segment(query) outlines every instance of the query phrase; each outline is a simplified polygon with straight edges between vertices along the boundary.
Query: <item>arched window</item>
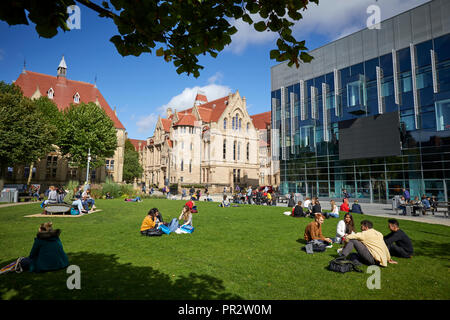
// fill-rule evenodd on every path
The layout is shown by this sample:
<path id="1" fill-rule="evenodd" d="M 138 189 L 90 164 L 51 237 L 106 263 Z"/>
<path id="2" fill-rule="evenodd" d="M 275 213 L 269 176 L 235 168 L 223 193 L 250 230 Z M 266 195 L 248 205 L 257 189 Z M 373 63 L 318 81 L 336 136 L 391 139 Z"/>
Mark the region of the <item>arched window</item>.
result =
<path id="1" fill-rule="evenodd" d="M 47 95 L 49 99 L 53 99 L 54 95 L 54 90 L 51 88 L 50 88 L 47 93 Z"/>
<path id="2" fill-rule="evenodd" d="M 240 160 L 241 146 L 241 142 L 239 142 L 238 145 L 237 156 L 237 160 Z"/>
<path id="3" fill-rule="evenodd" d="M 223 129 L 227 129 L 227 119 L 226 117 L 223 121 Z"/>
<path id="4" fill-rule="evenodd" d="M 239 119 L 239 131 L 241 131 L 241 123 L 242 119 Z"/>
<path id="5" fill-rule="evenodd" d="M 246 152 L 246 158 L 248 162 L 249 160 L 249 153 L 250 149 L 249 151 L 250 147 L 250 145 L 251 144 L 247 143 Z"/>
<path id="6" fill-rule="evenodd" d="M 238 127 L 238 114 L 236 114 L 235 119 L 235 128 L 237 131 Z"/>
<path id="7" fill-rule="evenodd" d="M 237 151 L 236 149 L 237 145 L 236 141 L 234 141 L 233 146 L 233 160 L 236 160 L 236 151 Z"/>
<path id="8" fill-rule="evenodd" d="M 180 165 L 181 171 L 184 171 L 184 162 L 185 161 L 181 160 L 181 167 Z"/>
<path id="9" fill-rule="evenodd" d="M 74 97 L 74 102 L 77 103 L 81 102 L 80 101 L 80 96 L 78 92 L 74 95 L 73 99 Z"/>
<path id="10" fill-rule="evenodd" d="M 223 145 L 223 158 L 225 161 L 226 157 L 226 141 L 224 138 Z"/>
<path id="11" fill-rule="evenodd" d="M 235 119 L 233 116 L 232 121 L 232 130 L 236 129 L 235 128 Z"/>
<path id="12" fill-rule="evenodd" d="M 249 123 L 247 123 L 246 127 L 247 133 L 249 130 Z"/>

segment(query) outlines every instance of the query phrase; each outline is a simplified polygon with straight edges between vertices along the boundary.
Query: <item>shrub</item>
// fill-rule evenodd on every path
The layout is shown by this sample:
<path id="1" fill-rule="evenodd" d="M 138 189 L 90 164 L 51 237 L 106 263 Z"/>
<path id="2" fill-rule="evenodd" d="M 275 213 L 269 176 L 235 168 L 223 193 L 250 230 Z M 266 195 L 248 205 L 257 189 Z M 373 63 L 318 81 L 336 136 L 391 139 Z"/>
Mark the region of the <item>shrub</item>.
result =
<path id="1" fill-rule="evenodd" d="M 102 195 L 104 196 L 109 192 L 111 196 L 115 198 L 119 198 L 122 194 L 122 190 L 120 185 L 112 181 L 112 179 L 108 178 L 107 178 L 105 183 L 102 184 Z"/>

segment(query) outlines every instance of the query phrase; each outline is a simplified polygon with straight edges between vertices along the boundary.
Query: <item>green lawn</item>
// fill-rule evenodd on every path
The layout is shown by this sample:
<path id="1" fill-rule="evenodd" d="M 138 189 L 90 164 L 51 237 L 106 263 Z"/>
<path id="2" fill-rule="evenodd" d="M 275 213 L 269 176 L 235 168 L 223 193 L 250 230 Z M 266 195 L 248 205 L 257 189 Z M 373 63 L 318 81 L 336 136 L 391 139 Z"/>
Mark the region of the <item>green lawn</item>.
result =
<path id="1" fill-rule="evenodd" d="M 237 208 L 219 208 L 216 203 L 198 203 L 199 211 L 193 218 L 195 230 L 194 234 L 172 234 L 159 237 L 142 237 L 138 230 L 149 208 L 158 207 L 166 222 L 179 215 L 183 202 L 166 200 L 146 200 L 140 203 L 129 203 L 119 200 L 98 200 L 96 205 L 104 211 L 77 218 L 24 218 L 25 215 L 42 212 L 38 204 L 0 208 L 0 264 L 3 266 L 20 256 L 28 256 L 39 224 L 51 220 L 56 228 L 62 228 L 61 240 L 71 263 L 81 268 L 81 290 L 69 290 L 66 286 L 68 275 L 65 270 L 42 274 L 6 274 L 0 276 L 0 295 L 2 299 L 158 299 L 162 300 L 207 299 L 305 300 L 316 299 L 450 299 L 450 227 L 400 220 L 400 226 L 413 240 L 416 255 L 411 259 L 396 259 L 400 264 L 381 269 L 381 289 L 368 290 L 366 283 L 371 274 L 366 273 L 367 266 L 363 266 L 364 273 L 336 273 L 326 270 L 329 261 L 336 256 L 337 245 L 323 253 L 308 255 L 300 249 L 304 246 L 303 231 L 310 218 L 292 218 L 281 214 L 287 208 L 243 205 Z M 355 215 L 355 223 L 368 218 L 374 223 L 374 227 L 384 234 L 388 233 L 386 218 Z M 325 220 L 323 228 L 325 236 L 334 237 L 338 218 Z"/>

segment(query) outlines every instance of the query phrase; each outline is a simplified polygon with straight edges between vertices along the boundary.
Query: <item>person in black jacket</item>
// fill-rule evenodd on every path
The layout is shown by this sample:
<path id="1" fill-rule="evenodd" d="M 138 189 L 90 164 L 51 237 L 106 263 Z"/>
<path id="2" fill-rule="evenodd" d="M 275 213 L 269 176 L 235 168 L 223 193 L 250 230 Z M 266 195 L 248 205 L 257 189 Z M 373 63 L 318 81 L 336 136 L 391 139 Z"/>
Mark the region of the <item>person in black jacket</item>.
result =
<path id="1" fill-rule="evenodd" d="M 411 258 L 413 254 L 413 247 L 412 243 L 410 239 L 403 230 L 400 229 L 398 221 L 395 219 L 388 219 L 388 226 L 391 232 L 388 235 L 384 236 L 384 240 L 388 248 L 391 255 L 394 256 L 404 258 Z"/>
<path id="2" fill-rule="evenodd" d="M 315 218 L 315 214 L 318 213 L 322 213 L 321 206 L 319 201 L 317 197 L 313 197 L 312 202 L 312 208 L 310 213 L 310 217 L 313 218 Z"/>
<path id="3" fill-rule="evenodd" d="M 292 216 L 295 217 L 305 217 L 306 215 L 306 214 L 303 210 L 302 201 L 298 201 L 298 204 L 293 208 L 292 212 Z"/>
<path id="4" fill-rule="evenodd" d="M 358 200 L 355 200 L 350 211 L 352 213 L 356 213 L 363 214 L 362 208 L 361 207 L 358 202 Z"/>

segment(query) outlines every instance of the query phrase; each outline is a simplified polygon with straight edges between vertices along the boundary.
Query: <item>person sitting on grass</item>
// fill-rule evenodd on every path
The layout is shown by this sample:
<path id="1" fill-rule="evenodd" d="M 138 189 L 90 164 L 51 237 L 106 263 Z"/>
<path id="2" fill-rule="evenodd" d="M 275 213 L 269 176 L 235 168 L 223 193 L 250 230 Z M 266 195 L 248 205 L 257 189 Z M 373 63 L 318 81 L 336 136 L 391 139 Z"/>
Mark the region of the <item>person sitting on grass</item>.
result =
<path id="1" fill-rule="evenodd" d="M 327 219 L 328 217 L 339 218 L 339 209 L 336 204 L 334 200 L 332 200 L 330 201 L 331 207 L 331 212 L 327 213 L 326 215 Z"/>
<path id="2" fill-rule="evenodd" d="M 291 216 L 294 217 L 305 217 L 306 215 L 306 214 L 303 210 L 302 201 L 298 201 L 298 202 L 294 208 L 293 207 Z"/>
<path id="3" fill-rule="evenodd" d="M 358 202 L 358 200 L 354 200 L 354 202 L 350 211 L 352 213 L 364 214 L 361 207 Z"/>
<path id="4" fill-rule="evenodd" d="M 157 215 L 158 210 L 155 208 L 151 208 L 153 209 L 150 209 L 147 215 L 144 219 L 141 225 L 140 231 L 142 235 L 147 235 L 148 231 L 158 226 L 163 223 L 159 221 Z"/>
<path id="5" fill-rule="evenodd" d="M 388 235 L 384 236 L 384 240 L 388 248 L 391 255 L 394 256 L 404 258 L 411 258 L 413 254 L 413 246 L 411 240 L 404 231 L 399 228 L 399 222 L 395 219 L 388 219 L 388 228 L 392 231 Z"/>
<path id="6" fill-rule="evenodd" d="M 227 195 L 223 195 L 223 199 L 220 205 L 218 206 L 221 207 L 230 207 L 230 203 L 228 199 L 227 200 Z"/>
<path id="7" fill-rule="evenodd" d="M 397 262 L 393 261 L 381 233 L 374 229 L 372 222 L 364 219 L 361 223 L 361 232 L 347 235 L 342 239 L 345 244 L 344 247 L 337 250 L 339 255 L 346 257 L 350 254 L 353 249 L 356 249 L 358 256 L 358 260 L 363 263 L 369 265 L 378 265 L 386 267 L 388 263 L 396 264 Z"/>
<path id="8" fill-rule="evenodd" d="M 86 189 L 82 194 L 83 201 L 85 201 L 89 209 L 90 207 L 93 210 L 97 209 L 96 208 L 95 204 L 95 200 L 91 197 L 90 189 Z"/>
<path id="9" fill-rule="evenodd" d="M 21 260 L 20 264 L 23 270 L 31 272 L 42 272 L 53 271 L 65 268 L 69 265 L 68 257 L 64 251 L 62 243 L 59 237 L 61 233 L 60 229 L 53 230 L 52 226 L 52 222 L 41 223 L 29 256 Z"/>
<path id="10" fill-rule="evenodd" d="M 310 215 L 311 218 L 315 218 L 315 215 L 318 213 L 322 213 L 322 211 L 320 203 L 318 198 L 317 197 L 313 197 L 311 204 L 311 208 Z"/>
<path id="11" fill-rule="evenodd" d="M 347 213 L 350 211 L 349 205 L 348 198 L 344 198 L 343 201 L 343 202 L 340 207 L 340 211 L 343 211 Z"/>
<path id="12" fill-rule="evenodd" d="M 344 216 L 343 220 L 340 220 L 337 225 L 336 233 L 336 237 L 333 240 L 333 242 L 340 243 L 342 243 L 342 238 L 350 234 L 353 234 L 355 230 L 353 217 L 350 213 L 346 213 Z"/>
<path id="13" fill-rule="evenodd" d="M 182 219 L 184 223 L 181 225 L 180 226 L 188 225 L 193 226 L 192 223 L 192 216 L 191 208 L 187 205 L 186 204 L 183 208 L 181 213 L 178 219 L 180 222 Z"/>
<path id="14" fill-rule="evenodd" d="M 195 204 L 195 201 L 191 200 L 190 200 L 184 205 L 186 205 L 191 209 L 189 210 L 193 213 L 197 213 L 198 212 L 197 208 Z"/>
<path id="15" fill-rule="evenodd" d="M 325 238 L 322 233 L 322 225 L 324 221 L 324 217 L 321 213 L 317 213 L 316 215 L 315 213 L 315 220 L 307 225 L 305 229 L 304 235 L 304 239 L 305 239 L 307 243 L 314 240 L 317 240 L 325 244 L 329 247 L 333 246 L 332 245 L 332 240 L 329 238 Z"/>
<path id="16" fill-rule="evenodd" d="M 77 207 L 79 214 L 88 213 L 88 209 L 86 210 L 81 199 L 79 194 L 77 194 L 75 195 L 75 199 L 72 203 L 72 206 Z"/>
<path id="17" fill-rule="evenodd" d="M 113 199 L 113 198 L 110 193 L 111 192 L 107 192 L 105 197 L 107 198 L 105 199 Z"/>

